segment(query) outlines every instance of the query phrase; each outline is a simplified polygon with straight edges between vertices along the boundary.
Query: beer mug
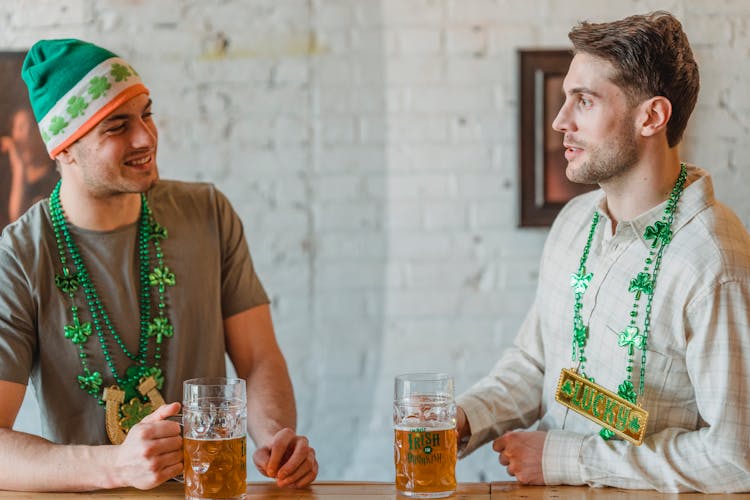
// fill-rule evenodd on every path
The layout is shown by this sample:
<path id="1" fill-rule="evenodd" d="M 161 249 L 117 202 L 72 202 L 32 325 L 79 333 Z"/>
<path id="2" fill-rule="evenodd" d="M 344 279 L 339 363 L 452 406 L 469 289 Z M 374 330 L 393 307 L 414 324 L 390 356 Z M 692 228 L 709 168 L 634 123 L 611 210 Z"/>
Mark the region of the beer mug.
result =
<path id="1" fill-rule="evenodd" d="M 394 457 L 396 473 L 396 487 L 399 494 L 419 498 L 436 498 L 448 496 L 454 493 L 456 489 L 455 467 L 457 458 L 456 408 L 454 400 L 453 378 L 443 373 L 415 373 L 400 375 L 395 378 L 393 415 L 394 435 Z"/>
<path id="2" fill-rule="evenodd" d="M 199 378 L 187 380 L 183 383 L 183 406 L 182 411 L 185 499 L 246 499 L 246 448 L 247 414 L 246 383 L 244 379 L 221 378 Z"/>

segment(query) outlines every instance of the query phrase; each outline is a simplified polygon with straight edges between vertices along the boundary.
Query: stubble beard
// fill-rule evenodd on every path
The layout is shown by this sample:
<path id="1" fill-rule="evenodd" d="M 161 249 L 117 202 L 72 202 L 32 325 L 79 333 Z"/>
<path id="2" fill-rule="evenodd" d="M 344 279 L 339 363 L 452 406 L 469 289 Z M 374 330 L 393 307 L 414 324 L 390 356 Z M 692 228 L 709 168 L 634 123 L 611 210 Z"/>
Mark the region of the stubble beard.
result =
<path id="1" fill-rule="evenodd" d="M 631 135 L 623 135 L 616 141 L 604 147 L 596 146 L 584 149 L 588 154 L 589 158 L 580 165 L 574 168 L 569 163 L 566 169 L 566 177 L 573 182 L 583 184 L 600 184 L 626 173 L 637 163 L 639 156 L 635 138 Z"/>
<path id="2" fill-rule="evenodd" d="M 84 182 L 90 194 L 97 198 L 102 198 L 115 197 L 123 195 L 146 193 L 156 184 L 159 179 L 158 167 L 154 164 L 154 168 L 146 175 L 141 173 L 141 178 L 135 177 L 119 176 L 114 178 L 93 176 L 86 172 L 84 174 Z"/>

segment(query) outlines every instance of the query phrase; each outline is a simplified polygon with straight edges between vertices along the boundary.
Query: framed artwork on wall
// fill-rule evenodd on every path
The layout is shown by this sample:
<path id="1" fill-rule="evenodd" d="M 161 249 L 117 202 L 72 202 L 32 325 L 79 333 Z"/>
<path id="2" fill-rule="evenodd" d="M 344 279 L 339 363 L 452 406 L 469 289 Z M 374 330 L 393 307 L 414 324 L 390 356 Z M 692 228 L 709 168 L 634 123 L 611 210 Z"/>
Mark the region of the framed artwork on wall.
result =
<path id="1" fill-rule="evenodd" d="M 552 129 L 552 123 L 564 101 L 562 84 L 572 58 L 571 50 L 556 50 L 520 49 L 519 53 L 520 69 L 520 126 L 519 130 L 520 144 L 519 154 L 520 176 L 520 198 L 519 227 L 549 226 L 565 203 L 575 196 L 594 189 L 599 186 L 577 184 L 568 180 L 565 174 L 567 162 L 564 156 L 563 134 Z"/>
<path id="2" fill-rule="evenodd" d="M 35 202 L 48 196 L 59 178 L 54 160 L 50 159 L 43 142 L 29 102 L 27 90 L 21 78 L 21 68 L 26 52 L 0 52 L 0 87 L 3 91 L 0 100 L 0 230 L 19 217 Z"/>

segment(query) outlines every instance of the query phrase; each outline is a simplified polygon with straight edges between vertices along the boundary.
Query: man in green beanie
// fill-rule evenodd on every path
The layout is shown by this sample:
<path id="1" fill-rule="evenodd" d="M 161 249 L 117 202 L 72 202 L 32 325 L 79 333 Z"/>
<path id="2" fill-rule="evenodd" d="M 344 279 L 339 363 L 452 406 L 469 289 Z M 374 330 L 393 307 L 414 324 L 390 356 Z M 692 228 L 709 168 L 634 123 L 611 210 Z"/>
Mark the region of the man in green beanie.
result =
<path id="1" fill-rule="evenodd" d="M 0 463 L 0 489 L 76 491 L 131 486 L 147 490 L 183 472 L 181 426 L 167 418 L 180 412 L 179 402 L 184 379 L 225 375 L 225 352 L 241 377 L 247 379 L 248 431 L 258 447 L 252 458 L 260 473 L 275 478 L 279 486 L 304 487 L 315 479 L 319 465 L 306 437 L 297 435 L 294 396 L 286 364 L 275 338 L 268 298 L 255 272 L 240 220 L 226 198 L 213 185 L 159 180 L 156 158 L 158 137 L 148 90 L 130 64 L 103 48 L 77 40 L 40 40 L 28 53 L 21 71 L 48 154 L 57 161 L 61 179 L 49 198 L 34 205 L 0 236 Z M 11 430 L 30 377 L 42 412 L 43 438 Z"/>

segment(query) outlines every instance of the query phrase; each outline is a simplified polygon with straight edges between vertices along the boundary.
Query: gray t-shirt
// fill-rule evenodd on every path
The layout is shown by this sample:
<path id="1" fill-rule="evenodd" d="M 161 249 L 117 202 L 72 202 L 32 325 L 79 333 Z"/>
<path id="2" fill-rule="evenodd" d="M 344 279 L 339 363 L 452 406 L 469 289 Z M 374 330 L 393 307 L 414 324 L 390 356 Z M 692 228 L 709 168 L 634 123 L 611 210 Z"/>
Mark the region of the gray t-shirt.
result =
<path id="1" fill-rule="evenodd" d="M 225 374 L 225 346 L 223 319 L 269 301 L 254 270 L 241 222 L 224 195 L 211 184 L 159 181 L 148 193 L 149 204 L 156 220 L 168 230 L 168 239 L 161 242 L 165 263 L 176 276 L 176 284 L 166 290 L 167 313 L 174 328 L 174 337 L 163 340 L 160 366 L 166 376 L 161 392 L 166 402 L 182 401 L 182 380 L 204 376 L 221 376 Z M 62 270 L 51 224 L 47 199 L 30 208 L 19 220 L 5 228 L 0 239 L 0 380 L 26 384 L 30 376 L 41 409 L 43 436 L 54 442 L 74 444 L 107 444 L 104 409 L 95 398 L 79 388 L 77 378 L 82 372 L 77 345 L 64 337 L 64 326 L 72 322 L 70 300 L 55 287 L 54 275 Z M 70 226 L 70 230 L 110 319 L 130 352 L 137 352 L 140 332 L 139 279 L 137 243 L 137 223 L 113 231 L 97 232 Z M 92 332 L 85 345 L 90 368 L 103 374 L 105 388 L 115 383 L 106 362 L 96 332 Z M 132 363 L 107 332 L 108 347 L 120 377 Z M 76 294 L 81 322 L 90 321 L 90 315 L 81 289 Z M 149 365 L 153 362 L 154 340 L 149 339 Z"/>

